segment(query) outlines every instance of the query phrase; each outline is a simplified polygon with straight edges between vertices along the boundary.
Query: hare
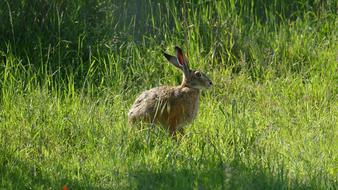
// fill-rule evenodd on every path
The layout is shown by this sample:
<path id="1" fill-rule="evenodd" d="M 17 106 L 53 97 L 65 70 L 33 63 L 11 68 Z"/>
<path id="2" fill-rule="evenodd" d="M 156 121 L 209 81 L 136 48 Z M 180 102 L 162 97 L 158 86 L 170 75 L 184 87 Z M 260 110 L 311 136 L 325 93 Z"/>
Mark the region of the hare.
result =
<path id="1" fill-rule="evenodd" d="M 181 48 L 175 46 L 177 57 L 162 52 L 168 61 L 183 72 L 183 79 L 180 86 L 161 86 L 142 92 L 135 101 L 128 114 L 129 123 L 135 123 L 140 121 L 157 124 L 160 124 L 168 128 L 171 134 L 175 137 L 178 130 L 182 135 L 183 131 L 183 126 L 192 122 L 196 117 L 198 112 L 200 91 L 203 89 L 207 89 L 212 86 L 212 82 L 206 75 L 199 71 L 195 70 L 191 70 Z"/>

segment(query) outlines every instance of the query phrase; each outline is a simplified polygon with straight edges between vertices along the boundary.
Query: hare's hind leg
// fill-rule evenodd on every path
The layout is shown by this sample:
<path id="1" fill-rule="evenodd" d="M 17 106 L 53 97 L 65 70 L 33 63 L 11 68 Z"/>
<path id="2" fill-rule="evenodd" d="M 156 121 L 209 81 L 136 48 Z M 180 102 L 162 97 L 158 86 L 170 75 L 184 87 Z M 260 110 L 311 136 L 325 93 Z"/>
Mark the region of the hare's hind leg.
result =
<path id="1" fill-rule="evenodd" d="M 184 136 L 184 132 L 183 127 L 177 127 L 177 125 L 170 125 L 169 127 L 169 131 L 173 139 L 178 140 L 178 137 L 182 137 Z"/>
<path id="2" fill-rule="evenodd" d="M 181 128 L 180 128 L 177 130 L 180 135 L 183 136 L 184 136 L 184 130 L 182 126 Z"/>
<path id="3" fill-rule="evenodd" d="M 177 134 L 177 132 L 176 125 L 174 125 L 170 124 L 169 127 L 169 131 L 171 135 L 171 136 L 175 138 Z"/>

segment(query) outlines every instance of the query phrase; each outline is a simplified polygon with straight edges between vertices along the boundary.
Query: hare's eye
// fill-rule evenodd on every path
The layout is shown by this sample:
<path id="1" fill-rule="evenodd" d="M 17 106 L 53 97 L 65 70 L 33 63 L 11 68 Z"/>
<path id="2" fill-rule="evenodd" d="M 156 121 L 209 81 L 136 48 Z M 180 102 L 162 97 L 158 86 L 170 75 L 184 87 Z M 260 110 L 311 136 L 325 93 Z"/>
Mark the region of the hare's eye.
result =
<path id="1" fill-rule="evenodd" d="M 201 77 L 201 73 L 200 72 L 196 72 L 195 74 L 199 79 Z"/>

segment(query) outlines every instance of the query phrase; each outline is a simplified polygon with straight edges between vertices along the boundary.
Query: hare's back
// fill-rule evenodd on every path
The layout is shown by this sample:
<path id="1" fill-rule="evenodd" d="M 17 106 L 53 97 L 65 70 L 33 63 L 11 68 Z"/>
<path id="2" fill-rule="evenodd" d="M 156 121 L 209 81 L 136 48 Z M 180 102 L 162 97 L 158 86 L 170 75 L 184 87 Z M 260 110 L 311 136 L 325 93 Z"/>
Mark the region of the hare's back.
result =
<path id="1" fill-rule="evenodd" d="M 157 105 L 159 100 L 165 101 L 170 99 L 170 95 L 175 91 L 174 87 L 164 86 L 160 86 L 162 87 L 157 87 L 143 92 L 137 97 L 128 114 L 129 121 L 133 123 L 134 122 L 141 120 L 151 122 L 151 120 L 155 114 Z"/>

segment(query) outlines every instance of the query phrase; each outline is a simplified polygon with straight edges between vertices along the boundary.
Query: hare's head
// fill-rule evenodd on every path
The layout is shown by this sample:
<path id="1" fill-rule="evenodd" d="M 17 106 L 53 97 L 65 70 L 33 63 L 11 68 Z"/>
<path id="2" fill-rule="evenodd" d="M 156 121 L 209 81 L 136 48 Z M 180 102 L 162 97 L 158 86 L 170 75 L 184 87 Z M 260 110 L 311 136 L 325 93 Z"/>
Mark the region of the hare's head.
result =
<path id="1" fill-rule="evenodd" d="M 184 76 L 182 83 L 183 86 L 185 86 L 196 89 L 206 89 L 211 87 L 212 86 L 212 82 L 205 74 L 200 71 L 195 70 L 191 70 L 189 67 L 188 61 L 187 60 L 183 53 L 182 49 L 178 47 L 175 47 L 176 53 L 178 55 L 174 56 L 170 55 L 163 52 L 164 56 L 166 57 L 168 61 L 183 72 Z"/>

